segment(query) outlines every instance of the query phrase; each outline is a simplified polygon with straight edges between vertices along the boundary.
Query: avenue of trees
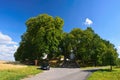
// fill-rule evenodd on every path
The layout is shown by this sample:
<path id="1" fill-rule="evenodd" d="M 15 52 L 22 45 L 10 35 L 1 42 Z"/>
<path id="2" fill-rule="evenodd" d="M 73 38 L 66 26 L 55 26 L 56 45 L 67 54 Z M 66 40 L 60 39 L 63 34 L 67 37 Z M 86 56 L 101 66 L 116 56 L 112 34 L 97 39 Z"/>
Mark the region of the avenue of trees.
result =
<path id="1" fill-rule="evenodd" d="M 25 33 L 21 36 L 21 40 L 19 48 L 17 50 L 14 55 L 16 61 L 21 61 L 21 62 L 26 60 L 41 60 L 44 55 L 47 54 L 48 56 L 46 57 L 50 60 L 57 57 L 64 56 L 64 61 L 68 58 L 69 60 L 69 56 L 71 52 L 72 51 L 75 56 L 75 60 L 80 62 L 83 65 L 95 65 L 93 66 L 102 65 L 115 65 L 117 61 L 118 57 L 118 53 L 113 44 L 108 41 L 103 39 L 97 34 L 94 31 L 91 27 L 87 27 L 87 29 L 83 30 L 79 28 L 75 28 L 73 29 L 68 33 L 63 31 L 63 29 L 64 21 L 59 17 L 53 17 L 49 15 L 45 14 L 41 14 L 41 15 L 31 18 L 26 22 L 27 29 Z"/>

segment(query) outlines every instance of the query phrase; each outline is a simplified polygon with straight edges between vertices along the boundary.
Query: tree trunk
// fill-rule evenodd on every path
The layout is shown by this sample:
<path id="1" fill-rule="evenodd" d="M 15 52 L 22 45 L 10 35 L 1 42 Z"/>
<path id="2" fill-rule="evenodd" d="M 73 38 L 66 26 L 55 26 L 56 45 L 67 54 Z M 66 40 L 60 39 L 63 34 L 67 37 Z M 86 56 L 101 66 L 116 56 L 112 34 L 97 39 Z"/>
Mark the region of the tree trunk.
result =
<path id="1" fill-rule="evenodd" d="M 112 71 L 112 66 L 111 57 L 110 60 L 110 71 Z"/>
<path id="2" fill-rule="evenodd" d="M 65 55 L 64 58 L 64 62 L 66 62 L 67 57 Z"/>
<path id="3" fill-rule="evenodd" d="M 96 67 L 97 65 L 97 63 L 95 59 L 93 62 L 93 66 Z"/>
<path id="4" fill-rule="evenodd" d="M 112 71 L 112 65 L 110 65 L 110 71 Z"/>
<path id="5" fill-rule="evenodd" d="M 39 65 L 38 64 L 38 60 L 35 60 L 35 66 Z"/>

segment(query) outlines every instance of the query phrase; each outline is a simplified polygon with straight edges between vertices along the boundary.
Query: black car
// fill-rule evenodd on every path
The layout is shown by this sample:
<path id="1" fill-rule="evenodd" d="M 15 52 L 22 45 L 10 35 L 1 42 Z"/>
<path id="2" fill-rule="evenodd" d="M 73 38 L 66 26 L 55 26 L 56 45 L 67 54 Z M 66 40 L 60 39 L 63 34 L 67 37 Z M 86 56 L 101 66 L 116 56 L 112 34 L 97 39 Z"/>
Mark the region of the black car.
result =
<path id="1" fill-rule="evenodd" d="M 48 62 L 46 61 L 44 61 L 41 65 L 41 69 L 44 70 L 50 70 L 50 66 Z"/>

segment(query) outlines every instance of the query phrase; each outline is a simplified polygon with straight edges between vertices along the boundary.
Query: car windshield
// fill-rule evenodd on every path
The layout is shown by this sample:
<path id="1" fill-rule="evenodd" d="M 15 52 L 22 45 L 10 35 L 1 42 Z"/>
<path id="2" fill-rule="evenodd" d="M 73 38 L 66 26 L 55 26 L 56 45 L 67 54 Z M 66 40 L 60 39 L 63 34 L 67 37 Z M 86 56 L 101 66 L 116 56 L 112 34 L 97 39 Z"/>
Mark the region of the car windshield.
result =
<path id="1" fill-rule="evenodd" d="M 47 62 L 43 62 L 42 66 L 49 66 L 49 63 Z"/>

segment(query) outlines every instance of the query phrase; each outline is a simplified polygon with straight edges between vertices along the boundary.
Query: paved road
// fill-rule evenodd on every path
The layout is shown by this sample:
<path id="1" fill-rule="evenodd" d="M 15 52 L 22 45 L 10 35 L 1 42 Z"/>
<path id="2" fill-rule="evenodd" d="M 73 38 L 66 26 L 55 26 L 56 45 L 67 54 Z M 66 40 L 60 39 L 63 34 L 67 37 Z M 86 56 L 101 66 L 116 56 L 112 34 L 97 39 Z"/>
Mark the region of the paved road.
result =
<path id="1" fill-rule="evenodd" d="M 22 79 L 23 80 L 86 80 L 86 79 L 90 74 L 90 72 L 91 74 L 93 70 L 80 70 L 80 68 L 51 68 L 50 70 L 46 71 L 45 71 L 42 73 L 40 73 L 30 78 Z"/>

